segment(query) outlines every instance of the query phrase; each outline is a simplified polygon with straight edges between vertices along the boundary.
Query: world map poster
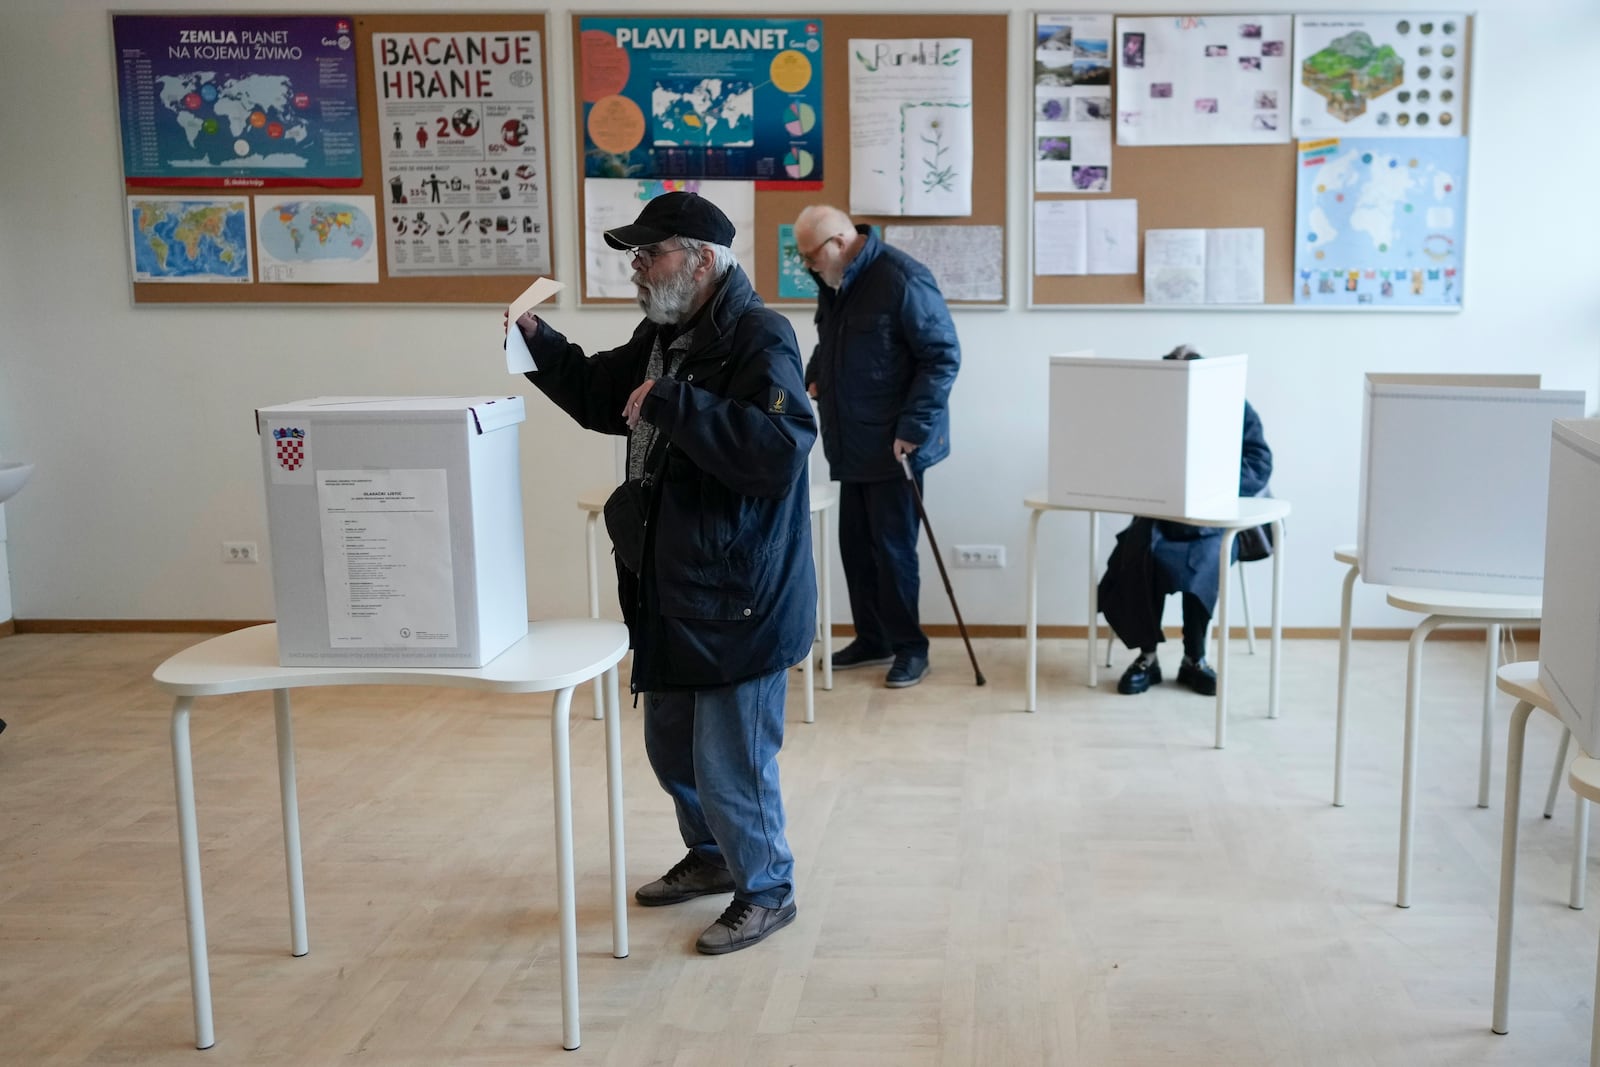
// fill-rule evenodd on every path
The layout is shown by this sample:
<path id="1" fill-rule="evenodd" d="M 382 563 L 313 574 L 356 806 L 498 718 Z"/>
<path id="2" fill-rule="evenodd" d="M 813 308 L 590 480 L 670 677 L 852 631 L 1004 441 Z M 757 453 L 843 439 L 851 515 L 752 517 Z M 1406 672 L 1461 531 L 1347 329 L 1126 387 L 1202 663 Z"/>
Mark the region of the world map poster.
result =
<path id="1" fill-rule="evenodd" d="M 129 186 L 248 187 L 307 185 L 351 187 L 361 184 L 361 160 L 352 23 L 348 17 L 225 17 L 198 14 L 179 16 L 115 15 L 114 20 L 120 122 L 125 180 Z"/>
<path id="2" fill-rule="evenodd" d="M 704 178 L 819 183 L 822 177 L 822 25 L 819 19 L 584 18 L 580 20 L 580 81 L 583 103 L 584 175 L 595 178 Z"/>
<path id="3" fill-rule="evenodd" d="M 1295 269 L 1295 302 L 1302 305 L 1382 307 L 1459 306 L 1462 301 L 1467 140 L 1463 138 L 1332 138 L 1299 143 Z"/>

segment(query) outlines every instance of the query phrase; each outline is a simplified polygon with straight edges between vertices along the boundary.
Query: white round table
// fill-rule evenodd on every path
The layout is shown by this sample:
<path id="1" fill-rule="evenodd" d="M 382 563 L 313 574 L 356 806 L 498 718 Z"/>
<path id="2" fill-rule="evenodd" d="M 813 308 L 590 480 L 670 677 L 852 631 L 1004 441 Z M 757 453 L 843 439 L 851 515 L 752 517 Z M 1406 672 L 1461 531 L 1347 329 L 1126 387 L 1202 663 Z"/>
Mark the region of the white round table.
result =
<path id="1" fill-rule="evenodd" d="M 209 639 L 169 658 L 152 675 L 158 688 L 174 696 L 171 731 L 197 1048 L 209 1048 L 214 1038 L 190 736 L 190 713 L 196 697 L 273 691 L 293 956 L 308 953 L 289 690 L 308 687 L 360 685 L 416 685 L 470 688 L 508 694 L 554 692 L 551 733 L 557 861 L 564 1048 L 579 1047 L 575 885 L 573 870 L 569 735 L 569 712 L 573 687 L 604 673 L 611 677 L 605 712 L 614 957 L 627 956 L 620 722 L 614 674 L 628 647 L 626 627 L 615 621 L 586 619 L 531 622 L 528 634 L 483 668 L 446 668 L 387 666 L 279 667 L 275 624 L 251 627 Z"/>

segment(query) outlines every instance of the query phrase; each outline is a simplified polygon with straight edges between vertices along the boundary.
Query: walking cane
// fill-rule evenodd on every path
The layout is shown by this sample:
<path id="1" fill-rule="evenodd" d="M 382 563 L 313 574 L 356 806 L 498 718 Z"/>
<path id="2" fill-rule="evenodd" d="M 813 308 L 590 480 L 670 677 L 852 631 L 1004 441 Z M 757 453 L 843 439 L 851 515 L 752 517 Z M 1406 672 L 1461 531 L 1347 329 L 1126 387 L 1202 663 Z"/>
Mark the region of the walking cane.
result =
<path id="1" fill-rule="evenodd" d="M 900 462 L 912 492 L 918 514 L 928 537 L 942 579 L 956 618 L 960 632 L 973 667 L 976 686 L 986 686 L 986 679 L 979 667 L 934 534 L 923 504 L 921 496 L 911 470 L 907 456 L 901 455 Z"/>

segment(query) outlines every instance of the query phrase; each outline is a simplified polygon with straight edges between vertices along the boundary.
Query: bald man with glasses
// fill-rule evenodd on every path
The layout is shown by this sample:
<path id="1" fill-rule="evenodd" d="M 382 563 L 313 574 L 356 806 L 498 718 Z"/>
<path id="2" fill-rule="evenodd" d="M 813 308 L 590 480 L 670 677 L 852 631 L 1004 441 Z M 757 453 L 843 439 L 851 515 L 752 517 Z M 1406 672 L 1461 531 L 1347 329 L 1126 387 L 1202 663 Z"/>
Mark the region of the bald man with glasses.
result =
<path id="1" fill-rule="evenodd" d="M 794 861 L 786 836 L 777 760 L 783 739 L 788 669 L 810 655 L 815 623 L 816 583 L 811 550 L 807 459 L 817 433 L 789 320 L 765 307 L 732 254 L 733 225 L 715 205 L 691 192 L 669 192 L 647 202 L 635 223 L 605 232 L 606 243 L 630 258 L 643 320 L 622 347 L 589 355 L 530 312 L 515 322 L 536 365 L 528 379 L 585 428 L 628 437 L 628 478 L 604 508 L 617 560 L 619 597 L 634 651 L 631 690 L 644 696 L 644 741 L 650 765 L 674 804 L 687 855 L 660 878 L 636 890 L 642 906 L 672 905 L 704 895 L 733 894 L 732 903 L 695 941 L 698 952 L 718 955 L 752 946 L 795 920 Z"/>
<path id="2" fill-rule="evenodd" d="M 820 410 L 823 445 L 832 478 L 840 482 L 839 541 L 856 635 L 852 643 L 832 655 L 834 670 L 889 664 L 884 683 L 890 689 L 917 685 L 929 672 L 928 639 L 920 627 L 919 524 L 914 497 L 900 460 L 904 456 L 921 491 L 924 471 L 950 454 L 948 398 L 959 368 L 960 346 L 947 306 L 929 270 L 910 256 L 886 243 L 835 206 L 815 205 L 802 210 L 795 223 L 796 250 L 818 282 L 817 344 L 806 370 L 806 383 Z"/>

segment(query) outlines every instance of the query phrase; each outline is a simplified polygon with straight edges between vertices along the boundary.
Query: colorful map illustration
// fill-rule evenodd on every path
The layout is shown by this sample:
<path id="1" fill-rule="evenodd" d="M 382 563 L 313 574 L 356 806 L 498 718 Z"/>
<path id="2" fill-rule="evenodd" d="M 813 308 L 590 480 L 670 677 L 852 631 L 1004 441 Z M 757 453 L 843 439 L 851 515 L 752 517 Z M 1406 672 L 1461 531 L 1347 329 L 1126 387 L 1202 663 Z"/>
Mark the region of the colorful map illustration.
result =
<path id="1" fill-rule="evenodd" d="M 244 199 L 198 199 L 152 197 L 128 199 L 134 278 L 138 282 L 251 282 L 248 200 Z"/>
<path id="2" fill-rule="evenodd" d="M 682 79 L 658 79 L 652 97 L 653 140 L 655 144 L 706 147 L 748 147 L 754 144 L 753 119 L 754 92 L 750 82 L 722 78 Z"/>
<path id="3" fill-rule="evenodd" d="M 1462 139 L 1357 138 L 1301 142 L 1298 180 L 1295 299 L 1300 304 L 1393 306 L 1454 305 L 1461 303 L 1465 209 L 1466 142 Z"/>

